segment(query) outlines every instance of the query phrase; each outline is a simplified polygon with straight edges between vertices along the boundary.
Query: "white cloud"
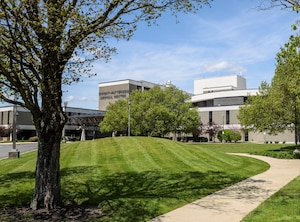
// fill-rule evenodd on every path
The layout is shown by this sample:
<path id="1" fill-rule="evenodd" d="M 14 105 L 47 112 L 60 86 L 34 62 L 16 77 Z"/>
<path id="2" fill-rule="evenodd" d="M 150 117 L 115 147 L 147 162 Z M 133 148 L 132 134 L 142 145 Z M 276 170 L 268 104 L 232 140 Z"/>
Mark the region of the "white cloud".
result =
<path id="1" fill-rule="evenodd" d="M 79 97 L 78 100 L 81 101 L 87 101 L 88 99 L 88 97 L 82 96 L 84 97 Z"/>
<path id="2" fill-rule="evenodd" d="M 203 73 L 207 73 L 222 72 L 232 72 L 234 74 L 242 73 L 246 72 L 246 70 L 243 66 L 239 65 L 231 64 L 227 61 L 221 61 L 221 62 L 210 64 L 205 64 L 203 68 L 204 68 Z"/>
<path id="3" fill-rule="evenodd" d="M 94 63 L 94 70 L 99 76 L 84 81 L 71 87 L 66 95 L 71 98 L 72 103 L 81 106 L 88 104 L 93 108 L 97 107 L 98 97 L 98 83 L 108 81 L 124 79 L 146 80 L 156 83 L 162 83 L 170 79 L 178 88 L 193 92 L 193 80 L 208 75 L 219 75 L 244 73 L 251 86 L 257 87 L 262 80 L 271 78 L 273 74 L 276 54 L 291 33 L 291 25 L 296 18 L 292 13 L 274 9 L 265 11 L 258 11 L 254 9 L 256 3 L 243 2 L 235 0 L 230 0 L 228 4 L 222 1 L 215 2 L 211 9 L 200 10 L 199 14 L 182 17 L 180 24 L 163 23 L 162 27 L 154 28 L 145 28 L 138 32 L 138 38 L 134 38 L 128 42 L 112 42 L 117 49 L 119 54 L 112 55 L 112 59 L 109 63 L 99 62 Z M 221 4 L 226 5 L 231 10 L 222 9 Z"/>
<path id="4" fill-rule="evenodd" d="M 73 101 L 75 97 L 73 96 L 68 96 L 64 98 L 65 103 L 66 102 L 70 102 Z"/>

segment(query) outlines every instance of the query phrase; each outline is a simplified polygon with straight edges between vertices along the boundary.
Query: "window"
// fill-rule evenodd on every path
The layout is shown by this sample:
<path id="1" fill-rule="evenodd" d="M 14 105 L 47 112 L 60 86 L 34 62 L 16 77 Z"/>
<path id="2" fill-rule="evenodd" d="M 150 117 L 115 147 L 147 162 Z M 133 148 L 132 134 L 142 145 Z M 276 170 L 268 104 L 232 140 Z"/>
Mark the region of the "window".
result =
<path id="1" fill-rule="evenodd" d="M 248 142 L 249 141 L 249 137 L 248 130 L 245 130 L 245 142 Z"/>
<path id="2" fill-rule="evenodd" d="M 226 124 L 230 124 L 230 112 L 228 109 L 226 112 Z"/>
<path id="3" fill-rule="evenodd" d="M 10 111 L 8 111 L 7 120 L 7 124 L 10 124 Z"/>
<path id="4" fill-rule="evenodd" d="M 213 118 L 212 111 L 209 111 L 209 121 L 210 123 L 213 122 Z"/>

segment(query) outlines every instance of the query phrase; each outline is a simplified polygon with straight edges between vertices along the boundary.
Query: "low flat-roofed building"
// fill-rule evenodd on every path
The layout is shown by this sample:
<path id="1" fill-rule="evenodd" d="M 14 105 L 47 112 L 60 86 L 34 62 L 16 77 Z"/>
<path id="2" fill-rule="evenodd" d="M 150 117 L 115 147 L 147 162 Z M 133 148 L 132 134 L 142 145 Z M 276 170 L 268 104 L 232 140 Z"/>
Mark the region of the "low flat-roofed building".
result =
<path id="1" fill-rule="evenodd" d="M 89 109 L 70 107 L 64 107 L 68 117 L 68 119 L 63 132 L 64 136 L 70 137 L 71 138 L 80 137 L 82 132 L 83 126 L 86 133 L 86 138 L 89 139 L 96 138 L 100 137 L 99 126 L 100 121 L 102 120 L 105 112 L 103 111 Z M 36 136 L 36 132 L 35 127 L 32 120 L 32 116 L 29 110 L 19 106 L 15 106 L 16 108 L 16 121 L 17 135 L 17 139 L 27 139 L 33 136 Z M 8 132 L 12 133 L 12 127 L 14 115 L 14 105 L 10 106 L 6 106 L 0 107 L 0 126 L 1 126 L 8 130 Z M 7 139 L 11 139 L 11 135 L 6 135 Z"/>

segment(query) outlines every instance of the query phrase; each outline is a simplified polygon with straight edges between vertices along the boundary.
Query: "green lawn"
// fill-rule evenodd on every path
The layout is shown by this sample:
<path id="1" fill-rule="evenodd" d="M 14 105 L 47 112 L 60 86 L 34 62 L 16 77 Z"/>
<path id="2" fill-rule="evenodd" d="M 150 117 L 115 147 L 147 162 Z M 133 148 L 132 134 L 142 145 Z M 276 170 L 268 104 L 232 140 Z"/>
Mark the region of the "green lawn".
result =
<path id="1" fill-rule="evenodd" d="M 257 208 L 244 218 L 243 222 L 264 222 L 268 221 L 277 222 L 284 222 L 288 221 L 295 222 L 299 222 L 300 220 L 300 177 L 298 177 L 295 179 L 276 193 L 264 202 Z"/>
<path id="2" fill-rule="evenodd" d="M 267 151 L 272 151 L 276 152 L 289 150 L 293 151 L 294 150 L 294 146 L 293 145 L 283 144 L 265 144 L 245 143 L 201 143 L 200 146 L 203 148 L 207 148 L 212 149 L 215 151 L 227 153 L 264 153 Z M 198 144 L 193 144 L 191 145 L 198 146 L 200 145 Z"/>
<path id="3" fill-rule="evenodd" d="M 263 222 L 270 221 L 274 222 L 279 221 L 283 222 L 290 221 L 300 221 L 300 176 L 299 176 L 288 184 L 283 188 L 268 199 L 264 202 L 256 209 L 248 215 L 241 221 L 245 222 Z M 258 144 L 244 143 L 242 144 L 202 144 L 201 147 L 205 148 L 209 148 L 221 152 L 231 152 L 233 153 L 244 152 L 265 155 L 280 158 L 293 158 L 292 154 L 295 147 L 293 145 L 273 144 Z"/>
<path id="4" fill-rule="evenodd" d="M 146 221 L 154 217 L 209 194 L 246 178 L 264 171 L 269 167 L 266 163 L 250 158 L 228 155 L 224 152 L 248 152 L 256 149 L 260 150 L 269 149 L 267 145 L 243 144 L 204 144 L 194 145 L 157 138 L 143 137 L 116 137 L 90 141 L 62 144 L 61 157 L 62 194 L 64 204 L 74 201 L 79 204 L 98 206 L 104 211 L 101 221 Z M 0 208 L 9 207 L 28 206 L 33 193 L 36 151 L 21 155 L 21 159 L 8 159 L 0 161 Z M 280 145 L 270 144 L 273 148 Z"/>

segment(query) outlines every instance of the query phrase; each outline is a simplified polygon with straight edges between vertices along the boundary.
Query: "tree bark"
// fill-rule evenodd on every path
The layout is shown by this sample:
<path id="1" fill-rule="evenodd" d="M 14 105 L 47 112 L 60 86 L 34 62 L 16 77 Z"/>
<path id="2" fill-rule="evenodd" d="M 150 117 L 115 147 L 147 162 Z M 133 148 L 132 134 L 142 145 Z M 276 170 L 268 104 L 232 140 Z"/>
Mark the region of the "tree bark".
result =
<path id="1" fill-rule="evenodd" d="M 53 209 L 61 205 L 61 195 L 60 172 L 60 144 L 62 135 L 62 131 L 66 121 L 66 117 L 62 107 L 62 91 L 61 87 L 62 75 L 62 70 L 57 61 L 52 63 L 48 59 L 52 57 L 53 62 L 57 57 L 57 53 L 51 53 L 43 60 L 44 64 L 43 77 L 41 87 L 41 107 L 31 110 L 39 142 L 38 143 L 38 151 L 36 167 L 36 176 L 34 195 L 31 204 L 31 208 L 35 210 L 43 208 L 48 209 Z"/>
<path id="2" fill-rule="evenodd" d="M 64 113 L 59 111 L 49 116 L 42 116 L 40 120 L 36 123 L 36 127 L 39 140 L 38 147 L 38 153 L 36 167 L 36 177 L 34 195 L 31 204 L 31 208 L 35 210 L 40 208 L 53 209 L 61 205 L 61 195 L 60 172 L 60 147 L 61 135 L 64 124 Z"/>

